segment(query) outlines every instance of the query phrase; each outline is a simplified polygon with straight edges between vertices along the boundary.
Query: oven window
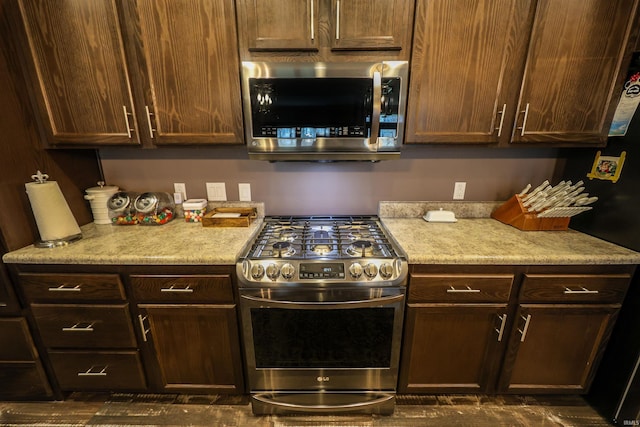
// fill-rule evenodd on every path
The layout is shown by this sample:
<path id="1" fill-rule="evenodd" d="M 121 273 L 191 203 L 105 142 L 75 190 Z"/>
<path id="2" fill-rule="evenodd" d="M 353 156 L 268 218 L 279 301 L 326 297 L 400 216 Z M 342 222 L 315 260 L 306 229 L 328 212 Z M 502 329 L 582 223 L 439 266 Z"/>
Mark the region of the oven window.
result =
<path id="1" fill-rule="evenodd" d="M 255 308 L 251 310 L 256 368 L 385 368 L 390 366 L 394 315 L 394 307 L 323 310 L 304 310 L 269 308 Z"/>
<path id="2" fill-rule="evenodd" d="M 258 134 L 263 127 L 311 127 L 316 128 L 354 126 L 365 127 L 370 122 L 372 90 L 372 79 L 364 78 L 281 78 L 275 79 L 253 78 L 249 80 L 254 134 Z"/>

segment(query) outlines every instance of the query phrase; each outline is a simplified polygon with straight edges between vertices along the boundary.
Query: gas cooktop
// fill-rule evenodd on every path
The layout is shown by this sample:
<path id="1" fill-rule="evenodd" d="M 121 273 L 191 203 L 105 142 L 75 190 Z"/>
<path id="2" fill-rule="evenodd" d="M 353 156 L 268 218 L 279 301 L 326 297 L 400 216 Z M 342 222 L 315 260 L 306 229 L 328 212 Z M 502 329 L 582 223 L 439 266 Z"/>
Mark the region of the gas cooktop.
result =
<path id="1" fill-rule="evenodd" d="M 388 236 L 377 216 L 274 216 L 266 218 L 260 231 L 242 255 L 239 264 L 240 279 L 246 283 L 278 282 L 276 283 L 355 281 L 393 281 L 406 275 L 406 257 Z"/>

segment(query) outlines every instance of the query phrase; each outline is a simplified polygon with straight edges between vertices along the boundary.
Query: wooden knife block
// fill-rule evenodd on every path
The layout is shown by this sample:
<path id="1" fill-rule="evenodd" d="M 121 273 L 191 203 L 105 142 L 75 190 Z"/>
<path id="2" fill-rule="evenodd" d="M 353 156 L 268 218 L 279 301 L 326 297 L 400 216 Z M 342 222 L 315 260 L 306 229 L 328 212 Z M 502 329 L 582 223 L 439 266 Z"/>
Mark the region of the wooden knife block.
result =
<path id="1" fill-rule="evenodd" d="M 567 230 L 570 222 L 570 217 L 537 218 L 536 213 L 529 213 L 523 205 L 521 199 L 516 194 L 492 213 L 491 217 L 499 221 L 517 228 L 524 231 L 537 231 L 552 230 L 554 231 Z"/>

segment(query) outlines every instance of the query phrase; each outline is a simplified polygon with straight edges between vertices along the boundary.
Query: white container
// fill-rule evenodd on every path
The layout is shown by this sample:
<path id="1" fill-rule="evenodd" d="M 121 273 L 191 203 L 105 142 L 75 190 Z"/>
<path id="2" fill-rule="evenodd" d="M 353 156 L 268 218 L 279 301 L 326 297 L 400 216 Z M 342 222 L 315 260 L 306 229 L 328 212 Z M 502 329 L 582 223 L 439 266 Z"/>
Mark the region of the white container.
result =
<path id="1" fill-rule="evenodd" d="M 207 199 L 187 199 L 182 205 L 183 208 L 185 221 L 195 223 L 201 222 L 206 212 L 207 208 Z"/>
<path id="2" fill-rule="evenodd" d="M 95 224 L 111 224 L 108 210 L 107 203 L 111 196 L 117 192 L 119 188 L 116 186 L 105 186 L 103 182 L 98 182 L 98 187 L 92 187 L 85 190 L 87 194 L 83 197 L 90 202 Z"/>

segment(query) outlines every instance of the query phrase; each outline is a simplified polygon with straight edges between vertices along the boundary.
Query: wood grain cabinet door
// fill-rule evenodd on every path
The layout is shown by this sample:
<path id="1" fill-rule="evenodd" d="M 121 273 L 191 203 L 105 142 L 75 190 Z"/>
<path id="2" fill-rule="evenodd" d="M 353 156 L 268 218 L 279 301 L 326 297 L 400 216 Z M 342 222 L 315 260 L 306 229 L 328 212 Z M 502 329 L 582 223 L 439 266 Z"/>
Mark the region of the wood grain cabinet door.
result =
<path id="1" fill-rule="evenodd" d="M 525 52 L 528 32 L 527 18 L 530 14 L 531 0 L 418 0 L 416 9 L 410 85 L 409 89 L 406 143 L 472 143 L 495 144 L 502 140 L 508 142 L 515 111 L 515 102 L 520 80 L 521 63 Z"/>
<path id="2" fill-rule="evenodd" d="M 565 305 L 521 304 L 517 312 L 513 324 L 498 391 L 517 393 L 570 393 L 579 394 L 587 392 L 609 336 L 619 309 L 620 305 Z"/>
<path id="3" fill-rule="evenodd" d="M 400 368 L 399 393 L 437 393 L 460 392 L 487 393 L 495 380 L 500 353 L 507 336 L 505 327 L 507 322 L 506 304 L 409 304 L 406 318 L 402 359 Z"/>
<path id="4" fill-rule="evenodd" d="M 319 4 L 321 0 L 237 0 L 239 28 L 242 48 L 250 52 L 269 51 L 317 51 L 319 36 Z"/>
<path id="5" fill-rule="evenodd" d="M 331 42 L 331 48 L 335 50 L 399 50 L 410 47 L 404 44 L 410 40 L 411 29 L 414 5 L 414 0 L 331 0 L 330 38 Z"/>
<path id="6" fill-rule="evenodd" d="M 243 142 L 241 101 L 235 8 L 233 0 L 140 0 L 135 2 L 137 21 L 137 34 L 140 45 L 140 56 L 146 79 L 144 111 L 140 111 L 154 145 L 173 144 L 239 144 Z M 280 13 L 282 9 L 278 8 L 274 11 Z"/>
<path id="7" fill-rule="evenodd" d="M 49 143 L 54 146 L 67 144 L 78 145 L 89 145 L 138 144 L 140 141 L 134 114 L 134 106 L 126 63 L 120 20 L 115 0 L 76 1 L 72 0 L 20 0 L 19 4 L 25 29 L 30 59 L 30 69 L 37 87 L 37 99 Z"/>
<path id="8" fill-rule="evenodd" d="M 632 23 L 638 4 L 638 0 L 538 0 L 517 109 L 518 115 L 513 134 L 513 143 L 555 142 L 605 143 L 621 87 L 618 76 L 619 70 L 626 72 L 627 64 L 622 63 L 625 54 Z"/>
<path id="9" fill-rule="evenodd" d="M 240 347 L 235 305 L 167 305 L 140 304 L 140 324 L 143 329 L 143 340 L 148 343 L 156 365 L 150 371 L 158 371 L 154 386 L 162 391 L 178 392 L 226 393 L 231 394 L 242 393 L 244 388 Z"/>

